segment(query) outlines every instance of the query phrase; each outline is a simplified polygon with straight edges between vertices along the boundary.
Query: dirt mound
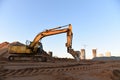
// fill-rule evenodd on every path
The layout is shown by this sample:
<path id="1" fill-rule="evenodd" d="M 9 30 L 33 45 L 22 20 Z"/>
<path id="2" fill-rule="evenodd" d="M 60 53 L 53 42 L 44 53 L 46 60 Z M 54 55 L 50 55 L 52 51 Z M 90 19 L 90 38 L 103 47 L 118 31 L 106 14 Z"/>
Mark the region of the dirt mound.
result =
<path id="1" fill-rule="evenodd" d="M 17 46 L 21 46 L 26 45 L 17 41 L 16 41 L 11 43 L 8 42 L 4 42 L 0 44 L 0 50 L 2 48 L 6 48 L 4 47 L 8 48 L 9 45 Z"/>
<path id="2" fill-rule="evenodd" d="M 9 42 L 4 42 L 0 44 L 0 48 L 5 48 L 3 47 L 8 46 Z"/>
<path id="3" fill-rule="evenodd" d="M 15 42 L 10 43 L 8 42 L 4 42 L 0 44 L 0 59 L 7 58 L 9 58 L 7 57 L 11 55 L 8 53 L 8 49 L 10 45 L 16 46 L 14 45 L 19 46 L 25 45 L 24 44 L 17 41 Z"/>
<path id="4" fill-rule="evenodd" d="M 15 42 L 13 42 L 8 45 L 19 46 L 23 46 L 26 45 L 17 41 Z"/>

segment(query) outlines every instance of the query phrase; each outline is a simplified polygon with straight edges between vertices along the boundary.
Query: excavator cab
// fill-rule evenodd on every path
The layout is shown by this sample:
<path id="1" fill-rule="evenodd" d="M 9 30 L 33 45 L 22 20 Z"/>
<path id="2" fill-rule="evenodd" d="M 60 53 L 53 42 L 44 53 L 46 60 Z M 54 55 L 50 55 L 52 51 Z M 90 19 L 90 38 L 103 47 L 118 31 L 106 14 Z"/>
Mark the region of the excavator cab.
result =
<path id="1" fill-rule="evenodd" d="M 41 42 L 38 42 L 37 49 L 37 51 L 35 51 L 39 54 L 42 54 L 43 52 L 43 46 Z"/>

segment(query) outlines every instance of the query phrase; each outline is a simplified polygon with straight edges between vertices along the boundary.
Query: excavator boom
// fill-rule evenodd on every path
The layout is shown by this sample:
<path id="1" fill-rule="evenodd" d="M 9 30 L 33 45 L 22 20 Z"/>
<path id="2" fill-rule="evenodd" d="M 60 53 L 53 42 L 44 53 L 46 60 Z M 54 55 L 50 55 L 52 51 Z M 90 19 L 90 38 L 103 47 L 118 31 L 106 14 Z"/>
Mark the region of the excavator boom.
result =
<path id="1" fill-rule="evenodd" d="M 72 25 L 70 24 L 65 26 L 69 26 L 70 27 L 63 29 L 58 29 L 63 27 L 59 27 L 47 30 L 42 32 L 37 35 L 29 46 L 30 47 L 32 48 L 33 47 L 44 37 L 54 35 L 63 33 L 67 33 L 67 42 L 66 46 L 69 47 L 73 46 L 72 45 L 72 33 L 73 35 L 72 30 Z"/>

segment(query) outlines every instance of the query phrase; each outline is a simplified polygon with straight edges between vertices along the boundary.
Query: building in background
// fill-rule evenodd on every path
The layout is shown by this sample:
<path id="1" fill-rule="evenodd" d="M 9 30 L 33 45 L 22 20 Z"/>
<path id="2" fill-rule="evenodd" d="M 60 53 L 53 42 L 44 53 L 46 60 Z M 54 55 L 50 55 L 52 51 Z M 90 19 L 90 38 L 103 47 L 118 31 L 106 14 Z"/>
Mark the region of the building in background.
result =
<path id="1" fill-rule="evenodd" d="M 94 59 L 95 58 L 97 54 L 97 49 L 92 49 L 92 54 Z"/>
<path id="2" fill-rule="evenodd" d="M 99 52 L 98 57 L 104 57 L 104 56 L 101 52 L 100 54 Z"/>
<path id="3" fill-rule="evenodd" d="M 80 59 L 83 60 L 86 58 L 85 49 L 81 49 L 81 52 Z"/>
<path id="4" fill-rule="evenodd" d="M 111 57 L 111 51 L 110 53 L 109 51 L 105 53 L 105 57 Z"/>

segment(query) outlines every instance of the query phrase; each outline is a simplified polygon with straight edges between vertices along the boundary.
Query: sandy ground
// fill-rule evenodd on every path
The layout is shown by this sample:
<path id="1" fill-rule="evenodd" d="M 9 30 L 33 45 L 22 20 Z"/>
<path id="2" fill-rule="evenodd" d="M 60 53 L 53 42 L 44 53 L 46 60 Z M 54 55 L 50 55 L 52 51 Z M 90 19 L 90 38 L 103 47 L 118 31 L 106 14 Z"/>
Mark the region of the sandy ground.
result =
<path id="1" fill-rule="evenodd" d="M 53 62 L 42 62 L 22 61 L 17 61 L 11 62 L 6 59 L 6 55 L 7 57 L 9 54 L 7 50 L 8 50 L 8 46 L 11 44 L 7 42 L 0 44 L 0 80 L 120 80 L 120 61 L 95 61 L 89 60 L 77 62 L 73 61 L 75 60 L 58 59 Z M 19 44 L 19 42 L 14 42 L 14 46 L 16 44 Z"/>
<path id="2" fill-rule="evenodd" d="M 1 62 L 1 67 L 0 80 L 120 80 L 120 61 L 114 61 L 114 64 L 109 61 L 103 63 L 99 63 L 93 62 L 92 61 L 86 62 L 86 64 L 82 64 L 82 61 L 75 63 L 77 62 L 69 62 L 71 61 L 65 62 L 61 61 L 57 61 L 53 63 L 49 62 L 34 62 L 36 63 L 30 62 L 12 62 Z M 86 65 L 88 64 L 89 62 L 89 65 Z"/>

